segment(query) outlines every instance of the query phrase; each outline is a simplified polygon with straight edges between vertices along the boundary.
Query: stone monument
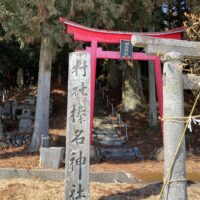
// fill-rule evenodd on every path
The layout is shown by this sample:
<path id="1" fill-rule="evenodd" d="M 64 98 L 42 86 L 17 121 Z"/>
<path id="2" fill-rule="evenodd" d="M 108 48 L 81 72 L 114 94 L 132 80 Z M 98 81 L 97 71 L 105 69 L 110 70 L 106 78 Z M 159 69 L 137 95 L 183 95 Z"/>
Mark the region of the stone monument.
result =
<path id="1" fill-rule="evenodd" d="M 31 115 L 31 111 L 28 109 L 23 109 L 22 111 L 22 115 L 20 116 L 19 127 L 19 132 L 32 132 L 32 124 L 33 124 L 32 120 L 33 116 Z"/>
<path id="2" fill-rule="evenodd" d="M 89 163 L 90 155 L 89 151 L 90 147 L 90 90 L 91 79 L 90 68 L 90 54 L 83 52 L 75 52 L 69 54 L 68 95 L 67 118 L 67 126 L 66 155 L 65 178 L 65 200 L 81 199 L 82 200 L 89 200 Z"/>

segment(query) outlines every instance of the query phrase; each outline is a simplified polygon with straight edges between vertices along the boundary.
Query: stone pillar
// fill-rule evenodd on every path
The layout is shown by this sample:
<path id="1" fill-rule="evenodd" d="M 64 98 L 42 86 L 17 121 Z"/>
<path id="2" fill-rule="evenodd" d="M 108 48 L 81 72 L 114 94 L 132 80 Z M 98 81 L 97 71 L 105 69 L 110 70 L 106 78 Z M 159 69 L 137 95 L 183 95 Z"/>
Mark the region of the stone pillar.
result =
<path id="1" fill-rule="evenodd" d="M 91 58 L 89 53 L 83 52 L 74 52 L 69 54 L 69 62 L 68 85 L 68 95 L 67 118 L 67 133 L 66 142 L 65 183 L 65 195 L 64 199 L 67 200 L 89 200 L 89 172 L 90 154 L 89 150 L 90 144 L 90 118 L 91 84 Z"/>
<path id="2" fill-rule="evenodd" d="M 183 57 L 180 53 L 176 52 L 165 53 L 164 61 L 163 80 L 164 110 L 164 117 L 184 117 L 184 108 L 183 85 L 182 70 L 180 66 Z M 166 185 L 164 192 L 164 200 L 187 200 L 187 192 L 186 169 L 185 162 L 186 158 L 185 137 L 177 155 L 175 161 L 174 165 L 173 165 L 171 174 L 169 177 L 169 184 Z M 164 177 L 166 178 L 176 151 L 178 145 L 184 128 L 184 123 L 180 122 L 173 122 L 169 120 L 167 121 L 164 120 Z"/>

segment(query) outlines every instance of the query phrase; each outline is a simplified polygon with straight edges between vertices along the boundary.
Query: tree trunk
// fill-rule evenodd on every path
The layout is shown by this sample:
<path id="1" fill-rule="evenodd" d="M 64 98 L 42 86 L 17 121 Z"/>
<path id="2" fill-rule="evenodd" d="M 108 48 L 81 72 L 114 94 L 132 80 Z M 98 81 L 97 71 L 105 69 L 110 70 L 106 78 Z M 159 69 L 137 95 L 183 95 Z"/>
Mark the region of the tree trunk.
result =
<path id="1" fill-rule="evenodd" d="M 42 141 L 42 137 L 47 138 L 44 141 L 43 146 L 48 146 L 48 139 L 49 117 L 49 107 L 50 87 L 51 77 L 52 55 L 52 48 L 53 50 L 52 40 L 53 39 L 48 36 L 44 36 L 41 40 L 40 58 L 39 65 L 39 70 L 38 87 L 38 91 L 36 107 L 35 118 L 34 130 L 32 138 L 31 143 L 28 150 L 31 152 L 34 152 L 39 150 Z"/>
<path id="2" fill-rule="evenodd" d="M 62 74 L 62 70 L 60 64 L 58 67 L 58 86 L 61 86 Z"/>
<path id="3" fill-rule="evenodd" d="M 124 109 L 125 112 L 130 112 L 140 110 L 143 108 L 143 103 L 141 95 L 140 96 L 141 92 L 139 90 L 137 79 L 137 67 L 140 67 L 138 66 L 137 66 L 136 62 L 131 61 L 127 61 L 127 63 L 125 66 L 125 68 L 123 74 L 122 93 L 122 102 Z"/>
<path id="4" fill-rule="evenodd" d="M 139 93 L 142 101 L 143 105 L 146 104 L 146 100 L 144 95 L 142 82 L 141 67 L 139 66 L 137 66 L 137 80 Z"/>
<path id="5" fill-rule="evenodd" d="M 111 88 L 116 88 L 118 84 L 119 80 L 119 73 L 118 66 L 114 60 L 109 60 L 108 65 L 108 83 L 110 87 L 111 85 Z"/>
<path id="6" fill-rule="evenodd" d="M 148 63 L 149 75 L 149 123 L 150 127 L 156 127 L 158 126 L 157 113 L 156 95 L 155 80 L 155 75 L 154 66 L 152 62 L 153 61 L 149 61 Z"/>
<path id="7" fill-rule="evenodd" d="M 148 61 L 148 65 L 149 83 L 149 126 L 155 128 L 158 126 L 157 111 L 156 93 L 155 75 L 154 65 L 152 61 Z M 154 26 L 150 25 L 148 27 L 148 31 L 150 32 L 155 31 L 155 30 Z M 153 12 L 150 12 L 149 15 L 152 16 L 152 21 L 154 20 L 152 15 L 150 14 Z M 152 11 L 156 8 L 154 6 Z"/>

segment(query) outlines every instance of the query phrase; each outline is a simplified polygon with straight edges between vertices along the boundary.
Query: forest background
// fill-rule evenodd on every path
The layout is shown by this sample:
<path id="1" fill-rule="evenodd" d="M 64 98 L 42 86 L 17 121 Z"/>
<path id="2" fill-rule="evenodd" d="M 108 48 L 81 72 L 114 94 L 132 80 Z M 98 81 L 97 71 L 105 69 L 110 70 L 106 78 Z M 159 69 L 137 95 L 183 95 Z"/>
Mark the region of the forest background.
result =
<path id="1" fill-rule="evenodd" d="M 60 85 L 67 85 L 68 58 L 68 54 L 75 49 L 79 49 L 83 48 L 85 44 L 78 42 L 74 42 L 72 37 L 66 36 L 64 26 L 59 23 L 59 17 L 61 16 L 80 24 L 95 28 L 109 30 L 138 32 L 157 31 L 166 31 L 178 27 L 185 26 L 186 30 L 185 39 L 200 41 L 200 4 L 199 0 L 100 0 L 49 0 L 21 0 L 13 2 L 12 0 L 1 0 L 0 5 L 0 84 L 1 90 L 15 88 L 17 83 L 17 73 L 21 68 L 23 72 L 23 87 L 27 87 L 38 84 L 38 90 L 34 132 L 31 144 L 29 148 L 30 151 L 37 151 L 41 142 L 41 135 L 48 135 L 49 121 L 49 104 L 45 99 L 49 99 L 51 82 Z M 97 77 L 106 85 L 112 88 L 121 87 L 121 99 L 123 106 L 124 112 L 133 112 L 144 109 L 144 102 L 152 100 L 146 100 L 140 85 L 141 79 L 140 74 L 145 75 L 144 71 L 138 71 L 140 64 L 127 62 L 123 64 L 123 68 L 116 67 L 120 62 L 116 62 L 104 60 L 98 62 Z M 157 117 L 150 120 L 150 126 L 158 126 Z M 152 115 L 157 116 L 156 110 L 152 110 Z M 146 75 L 149 79 L 154 74 L 150 73 Z M 120 49 L 116 46 L 111 46 L 112 49 Z M 120 74 L 123 80 L 119 83 Z M 109 47 L 103 44 L 104 49 Z"/>

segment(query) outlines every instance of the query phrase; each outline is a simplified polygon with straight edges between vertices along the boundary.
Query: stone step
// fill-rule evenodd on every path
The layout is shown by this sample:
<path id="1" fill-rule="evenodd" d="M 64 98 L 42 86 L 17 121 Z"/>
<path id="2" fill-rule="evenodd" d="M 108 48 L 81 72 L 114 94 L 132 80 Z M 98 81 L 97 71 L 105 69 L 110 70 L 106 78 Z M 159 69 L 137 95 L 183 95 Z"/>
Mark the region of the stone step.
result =
<path id="1" fill-rule="evenodd" d="M 104 129 L 102 130 L 97 129 L 99 130 L 96 129 L 94 132 L 95 135 L 108 135 L 106 136 L 111 135 L 118 135 L 116 130 L 108 130 Z"/>
<path id="2" fill-rule="evenodd" d="M 95 110 L 99 112 L 101 110 L 106 111 L 104 109 L 105 107 L 99 104 L 95 104 Z"/>
<path id="3" fill-rule="evenodd" d="M 94 126 L 94 132 L 101 133 L 113 133 L 118 134 L 119 131 L 120 133 L 120 129 L 116 128 L 110 128 L 112 127 L 101 125 L 103 126 Z"/>
<path id="4" fill-rule="evenodd" d="M 105 153 L 104 158 L 109 159 L 115 159 L 117 158 L 120 159 L 118 158 L 123 159 L 135 159 L 136 157 L 134 152 L 129 152 L 131 153 L 125 153 L 111 154 L 106 154 Z"/>
<path id="5" fill-rule="evenodd" d="M 102 137 L 106 136 L 109 137 L 117 137 L 121 139 L 121 140 L 125 140 L 126 139 L 125 134 L 121 134 L 121 132 L 114 131 L 110 132 L 111 131 L 107 132 L 109 131 L 94 131 L 93 136 L 95 137 L 99 137 L 97 136 Z"/>
<path id="6" fill-rule="evenodd" d="M 124 147 L 118 148 L 120 147 L 116 148 L 109 148 L 101 147 L 100 149 L 99 147 L 99 151 L 98 149 L 100 155 L 104 158 L 109 159 L 113 159 L 117 158 L 122 159 L 131 159 L 138 158 L 142 160 L 143 160 L 143 157 L 141 153 L 140 153 L 138 148 L 137 147 L 135 148 Z"/>
<path id="7" fill-rule="evenodd" d="M 120 127 L 116 122 L 116 124 L 111 121 L 113 120 L 105 120 L 103 121 L 94 121 L 94 127 L 96 125 L 100 127 L 101 127 L 101 130 L 103 127 L 107 128 L 105 127 L 112 128 L 120 128 Z"/>
<path id="8" fill-rule="evenodd" d="M 95 115 L 98 115 L 96 116 L 101 115 L 101 116 L 104 115 L 106 116 L 107 115 L 107 111 L 103 110 L 97 110 L 99 111 L 95 111 Z"/>
<path id="9" fill-rule="evenodd" d="M 124 153 L 124 154 L 128 153 L 132 153 L 135 151 L 131 148 L 130 148 L 124 147 L 126 148 L 100 148 L 99 150 L 101 154 L 119 154 Z"/>
<path id="10" fill-rule="evenodd" d="M 99 135 L 95 138 L 99 141 L 111 141 L 115 142 L 116 141 L 117 142 L 122 140 L 116 135 L 117 136 L 113 135 L 108 136 L 100 135 Z"/>
<path id="11" fill-rule="evenodd" d="M 118 141 L 95 141 L 98 143 L 104 146 L 114 146 L 112 147 L 117 146 L 122 146 L 123 144 L 124 143 L 120 140 Z"/>
<path id="12" fill-rule="evenodd" d="M 94 132 L 93 135 L 95 137 L 102 137 L 117 138 L 121 138 L 119 134 L 118 135 L 116 131 L 109 132 L 111 131 L 108 132 L 104 131 L 100 131 L 98 132 Z"/>
<path id="13" fill-rule="evenodd" d="M 121 128 L 118 124 L 118 123 L 113 117 L 109 116 L 108 117 L 108 112 L 106 110 L 106 106 L 101 102 L 103 102 L 101 97 L 98 94 L 95 99 L 95 110 L 94 127 L 93 138 L 95 143 L 100 145 L 104 147 L 122 147 L 125 143 L 125 137 L 122 133 Z M 129 153 L 129 151 L 119 151 L 115 153 L 121 154 L 120 153 L 122 152 Z"/>
<path id="14" fill-rule="evenodd" d="M 97 103 L 95 104 L 95 108 L 98 112 L 98 109 L 103 109 L 107 106 L 105 105 L 100 104 L 102 103 Z"/>
<path id="15" fill-rule="evenodd" d="M 124 146 L 126 144 L 126 140 L 123 138 L 101 138 L 93 137 L 93 140 L 95 140 L 97 144 L 98 143 L 103 143 L 104 141 L 107 142 L 118 142 L 123 144 Z M 105 146 L 105 147 L 116 147 L 119 145 L 115 145 L 114 143 L 114 146 L 112 146 L 112 144 L 107 144 L 109 145 L 105 144 L 101 144 Z M 120 148 L 121 146 L 122 145 L 119 146 Z"/>
<path id="16" fill-rule="evenodd" d="M 96 118 L 98 117 L 94 118 L 94 122 L 98 121 L 102 121 L 100 122 L 104 121 L 104 123 L 109 122 L 110 123 L 111 122 L 112 124 L 113 119 L 107 116 L 103 117 Z"/>
<path id="17" fill-rule="evenodd" d="M 101 128 L 101 129 L 105 128 L 109 128 L 109 129 L 113 128 L 112 123 L 107 121 L 106 122 L 104 121 L 94 121 L 94 127 L 97 128 Z"/>

